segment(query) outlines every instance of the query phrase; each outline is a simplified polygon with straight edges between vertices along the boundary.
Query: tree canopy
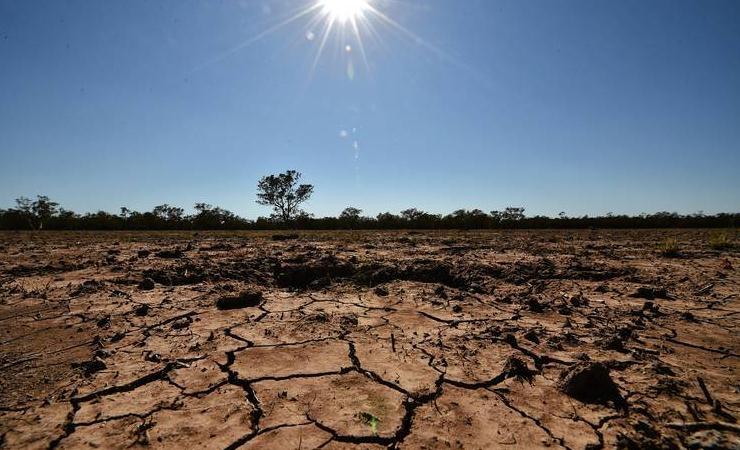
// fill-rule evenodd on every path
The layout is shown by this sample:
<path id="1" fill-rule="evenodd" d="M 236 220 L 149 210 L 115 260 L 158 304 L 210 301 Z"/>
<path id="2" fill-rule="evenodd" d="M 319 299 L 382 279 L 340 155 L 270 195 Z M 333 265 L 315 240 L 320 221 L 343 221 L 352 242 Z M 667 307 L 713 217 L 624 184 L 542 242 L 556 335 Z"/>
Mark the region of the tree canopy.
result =
<path id="1" fill-rule="evenodd" d="M 298 184 L 302 174 L 294 170 L 287 170 L 286 172 L 275 175 L 269 175 L 261 178 L 258 183 L 257 188 L 257 203 L 266 206 L 272 206 L 274 211 L 274 216 L 284 223 L 289 223 L 304 212 L 298 207 L 309 199 L 313 192 L 315 186 L 308 184 Z"/>

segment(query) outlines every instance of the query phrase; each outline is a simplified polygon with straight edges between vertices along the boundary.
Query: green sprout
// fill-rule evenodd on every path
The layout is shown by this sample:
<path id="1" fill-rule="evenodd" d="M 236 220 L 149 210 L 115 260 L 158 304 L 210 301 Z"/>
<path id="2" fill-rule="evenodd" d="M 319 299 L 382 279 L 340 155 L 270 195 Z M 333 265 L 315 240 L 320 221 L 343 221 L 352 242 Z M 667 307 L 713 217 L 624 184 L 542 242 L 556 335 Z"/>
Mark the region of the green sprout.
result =
<path id="1" fill-rule="evenodd" d="M 358 417 L 363 424 L 370 426 L 373 434 L 376 435 L 378 434 L 377 429 L 380 419 L 372 414 L 367 412 L 362 412 L 358 414 Z"/>

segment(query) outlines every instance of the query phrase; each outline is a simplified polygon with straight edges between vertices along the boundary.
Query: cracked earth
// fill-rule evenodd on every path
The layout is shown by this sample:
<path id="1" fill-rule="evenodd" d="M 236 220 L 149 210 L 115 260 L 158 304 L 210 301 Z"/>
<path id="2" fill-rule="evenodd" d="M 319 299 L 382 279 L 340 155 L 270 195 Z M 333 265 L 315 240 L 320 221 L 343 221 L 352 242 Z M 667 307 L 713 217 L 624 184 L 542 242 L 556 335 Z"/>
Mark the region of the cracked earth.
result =
<path id="1" fill-rule="evenodd" d="M 582 449 L 619 448 L 740 448 L 740 341 L 737 337 L 740 314 L 740 252 L 710 250 L 707 231 L 583 231 L 435 232 L 302 232 L 297 236 L 262 233 L 5 233 L 0 241 L 0 448 L 174 448 L 257 449 L 431 448 Z M 682 245 L 679 258 L 662 258 L 654 249 L 667 236 L 676 236 Z"/>

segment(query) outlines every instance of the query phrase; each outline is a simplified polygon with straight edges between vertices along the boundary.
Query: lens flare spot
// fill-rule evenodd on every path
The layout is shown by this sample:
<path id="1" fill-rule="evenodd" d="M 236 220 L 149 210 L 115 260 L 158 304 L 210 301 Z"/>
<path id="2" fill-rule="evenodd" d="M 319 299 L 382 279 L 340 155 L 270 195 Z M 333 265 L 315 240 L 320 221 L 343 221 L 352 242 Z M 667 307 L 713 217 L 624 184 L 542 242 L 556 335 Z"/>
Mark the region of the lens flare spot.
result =
<path id="1" fill-rule="evenodd" d="M 354 80 L 355 74 L 354 64 L 353 64 L 351 60 L 349 60 L 347 64 L 347 76 L 349 80 Z"/>

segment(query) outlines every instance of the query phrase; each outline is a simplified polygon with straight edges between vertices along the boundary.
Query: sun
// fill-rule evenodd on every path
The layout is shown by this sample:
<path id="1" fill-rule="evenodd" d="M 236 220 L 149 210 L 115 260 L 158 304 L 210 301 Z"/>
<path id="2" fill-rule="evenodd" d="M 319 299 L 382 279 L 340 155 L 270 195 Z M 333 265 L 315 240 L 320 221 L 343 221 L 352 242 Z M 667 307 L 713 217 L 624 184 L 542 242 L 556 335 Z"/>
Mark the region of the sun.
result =
<path id="1" fill-rule="evenodd" d="M 347 65 L 347 76 L 352 80 L 355 72 L 354 64 L 359 57 L 369 71 L 370 67 L 364 44 L 365 38 L 370 37 L 371 41 L 382 46 L 380 27 L 388 27 L 397 31 L 406 38 L 410 38 L 414 44 L 420 44 L 440 55 L 442 53 L 425 43 L 423 39 L 404 27 L 387 14 L 381 6 L 387 6 L 390 1 L 397 1 L 401 4 L 401 0 L 296 0 L 303 4 L 299 7 L 289 10 L 285 17 L 260 32 L 194 69 L 199 70 L 217 62 L 253 44 L 299 20 L 307 20 L 303 30 L 305 38 L 316 49 L 310 72 L 312 76 L 327 45 L 337 45 L 338 51 L 335 55 L 341 54 Z M 330 39 L 333 35 L 337 39 Z"/>
<path id="2" fill-rule="evenodd" d="M 330 19 L 344 23 L 348 21 L 354 21 L 359 17 L 363 16 L 364 12 L 370 8 L 369 4 L 370 0 L 319 0 L 318 3 L 321 8 L 323 13 L 327 15 Z"/>

